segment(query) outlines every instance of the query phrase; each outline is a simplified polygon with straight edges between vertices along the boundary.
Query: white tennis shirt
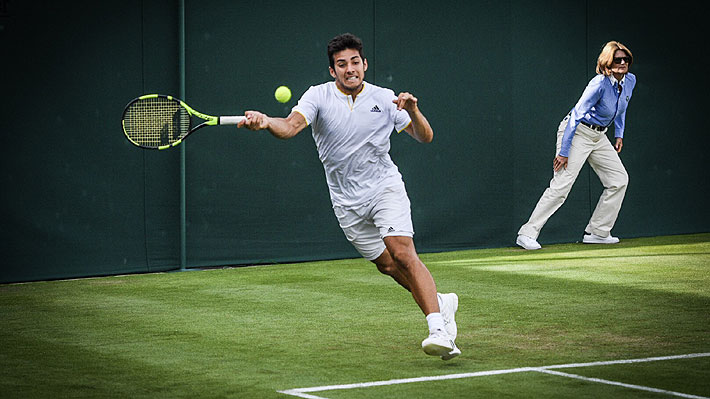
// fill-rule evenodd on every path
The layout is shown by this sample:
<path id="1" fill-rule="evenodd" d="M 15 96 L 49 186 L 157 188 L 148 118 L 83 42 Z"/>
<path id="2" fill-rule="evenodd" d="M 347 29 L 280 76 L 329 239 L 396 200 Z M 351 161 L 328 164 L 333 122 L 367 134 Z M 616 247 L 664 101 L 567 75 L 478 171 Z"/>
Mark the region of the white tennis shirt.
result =
<path id="1" fill-rule="evenodd" d="M 303 115 L 306 121 L 312 128 L 312 133 L 325 173 L 333 206 L 357 207 L 366 203 L 382 188 L 394 185 L 403 185 L 402 177 L 389 154 L 391 133 L 396 129 L 399 133 L 408 126 L 411 120 L 407 112 L 403 110 L 398 111 L 396 105 L 392 102 L 396 97 L 392 90 L 376 86 L 365 82 L 363 89 L 355 99 L 339 90 L 334 81 L 310 87 L 303 95 L 293 110 Z"/>

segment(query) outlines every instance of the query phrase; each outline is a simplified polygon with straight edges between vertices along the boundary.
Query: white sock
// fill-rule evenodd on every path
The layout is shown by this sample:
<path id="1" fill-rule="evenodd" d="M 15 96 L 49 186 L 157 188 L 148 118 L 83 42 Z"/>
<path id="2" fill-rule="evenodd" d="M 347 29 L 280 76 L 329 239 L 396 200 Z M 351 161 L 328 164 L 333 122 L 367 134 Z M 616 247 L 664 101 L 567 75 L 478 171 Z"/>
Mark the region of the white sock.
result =
<path id="1" fill-rule="evenodd" d="M 442 315 L 438 312 L 435 313 L 431 313 L 425 317 L 428 323 L 429 329 L 430 334 L 436 331 L 436 330 L 440 330 L 445 331 L 444 322 Z"/>

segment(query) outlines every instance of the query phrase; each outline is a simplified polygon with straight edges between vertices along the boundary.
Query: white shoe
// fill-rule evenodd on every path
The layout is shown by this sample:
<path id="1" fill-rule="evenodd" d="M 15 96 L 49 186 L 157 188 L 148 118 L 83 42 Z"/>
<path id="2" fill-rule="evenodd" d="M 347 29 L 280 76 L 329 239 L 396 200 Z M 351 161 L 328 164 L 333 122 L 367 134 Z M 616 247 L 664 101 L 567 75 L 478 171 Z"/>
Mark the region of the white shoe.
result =
<path id="1" fill-rule="evenodd" d="M 443 294 L 437 293 L 438 300 L 441 314 L 444 321 L 445 330 L 454 341 L 457 336 L 457 326 L 455 320 L 455 316 L 458 306 L 458 297 L 455 293 Z"/>
<path id="2" fill-rule="evenodd" d="M 446 361 L 452 359 L 457 356 L 461 354 L 460 348 L 456 347 L 455 342 L 453 350 L 448 353 L 449 354 L 443 355 L 442 354 L 441 359 Z"/>
<path id="3" fill-rule="evenodd" d="M 606 237 L 602 237 L 595 234 L 585 234 L 583 238 L 583 243 L 592 244 L 614 244 L 619 242 L 619 239 L 610 235 Z"/>
<path id="4" fill-rule="evenodd" d="M 541 248 L 540 244 L 534 239 L 525 235 L 518 235 L 516 242 L 516 244 L 527 250 L 536 250 Z"/>
<path id="5" fill-rule="evenodd" d="M 427 355 L 445 357 L 443 356 L 448 356 L 453 352 L 456 347 L 454 342 L 444 330 L 436 330 L 429 335 L 426 339 L 422 341 L 422 348 Z"/>

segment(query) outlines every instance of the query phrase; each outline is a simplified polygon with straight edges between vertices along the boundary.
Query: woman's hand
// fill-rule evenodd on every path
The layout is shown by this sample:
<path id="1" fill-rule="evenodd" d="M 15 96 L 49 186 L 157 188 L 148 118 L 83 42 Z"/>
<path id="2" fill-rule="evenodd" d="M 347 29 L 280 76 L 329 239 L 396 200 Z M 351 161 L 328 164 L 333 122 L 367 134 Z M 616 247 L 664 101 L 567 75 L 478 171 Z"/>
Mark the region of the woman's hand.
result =
<path id="1" fill-rule="evenodd" d="M 553 167 L 555 172 L 556 172 L 563 168 L 566 168 L 568 161 L 568 157 L 557 155 L 553 161 Z"/>

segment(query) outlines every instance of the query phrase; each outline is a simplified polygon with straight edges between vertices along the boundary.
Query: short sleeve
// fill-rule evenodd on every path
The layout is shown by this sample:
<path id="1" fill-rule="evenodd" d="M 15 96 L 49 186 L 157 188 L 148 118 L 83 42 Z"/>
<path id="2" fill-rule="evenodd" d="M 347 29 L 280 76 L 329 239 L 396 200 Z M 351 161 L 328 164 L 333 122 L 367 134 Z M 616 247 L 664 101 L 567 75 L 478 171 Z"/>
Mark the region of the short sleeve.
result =
<path id="1" fill-rule="evenodd" d="M 408 113 L 404 110 L 397 110 L 396 105 L 391 101 L 397 98 L 393 91 L 389 90 L 393 98 L 390 100 L 389 105 L 391 106 L 394 123 L 395 129 L 398 133 L 402 131 L 410 125 L 411 119 Z"/>
<path id="2" fill-rule="evenodd" d="M 320 94 L 319 90 L 315 87 L 311 86 L 302 96 L 299 100 L 296 106 L 293 107 L 292 111 L 297 112 L 303 115 L 308 125 L 311 125 L 313 121 L 317 118 L 318 112 L 318 106 Z"/>

